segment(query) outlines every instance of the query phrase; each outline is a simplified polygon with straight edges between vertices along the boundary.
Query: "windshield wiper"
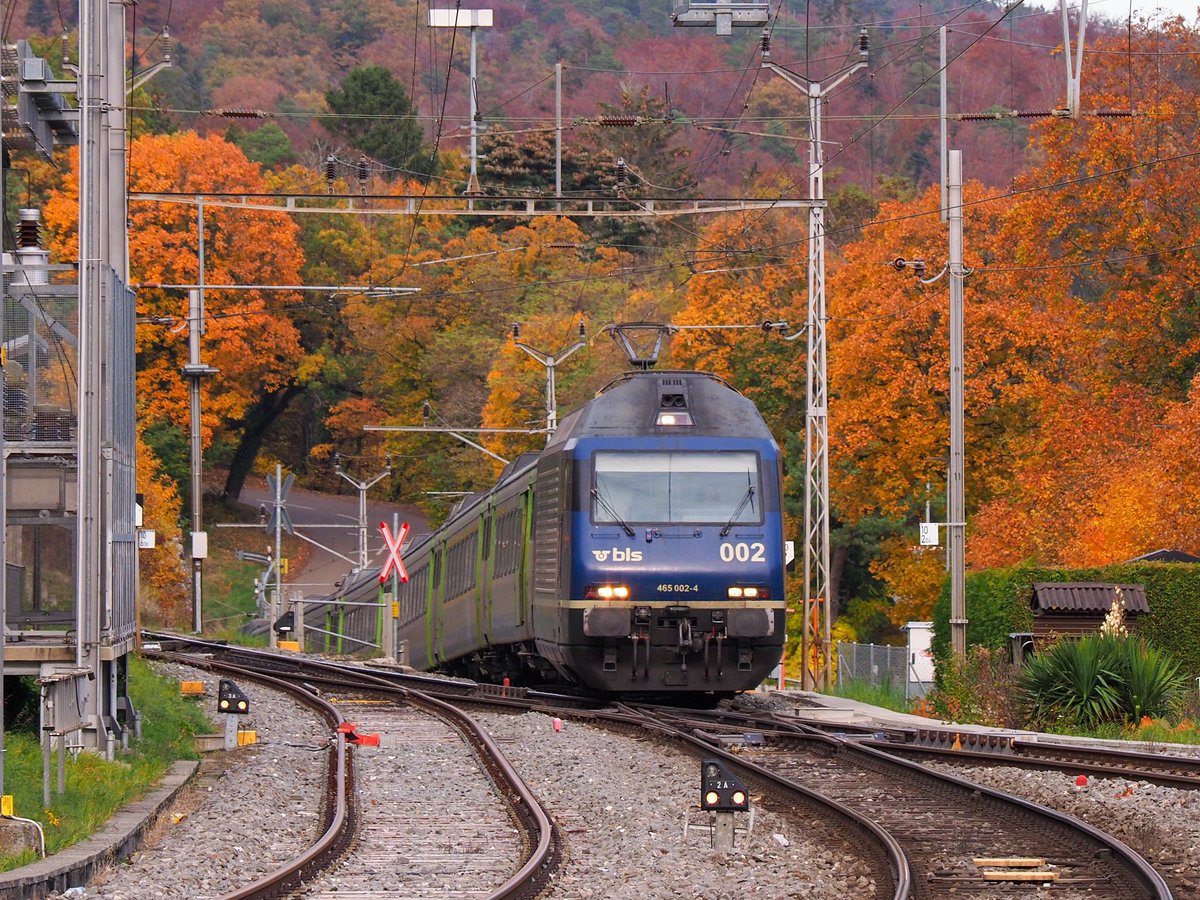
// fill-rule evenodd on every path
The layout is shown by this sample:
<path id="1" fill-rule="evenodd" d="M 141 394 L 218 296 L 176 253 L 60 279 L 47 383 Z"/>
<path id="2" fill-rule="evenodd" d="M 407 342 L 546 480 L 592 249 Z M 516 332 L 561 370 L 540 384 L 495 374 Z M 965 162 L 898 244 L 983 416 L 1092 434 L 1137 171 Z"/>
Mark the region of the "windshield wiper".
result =
<path id="1" fill-rule="evenodd" d="M 755 491 L 753 485 L 749 485 L 739 504 L 720 533 L 721 538 L 727 536 L 733 525 L 742 511 L 753 498 Z"/>
<path id="2" fill-rule="evenodd" d="M 597 488 L 592 488 L 590 494 L 599 503 L 610 516 L 624 531 L 630 537 L 635 537 L 635 532 L 616 511 L 613 507 Z"/>

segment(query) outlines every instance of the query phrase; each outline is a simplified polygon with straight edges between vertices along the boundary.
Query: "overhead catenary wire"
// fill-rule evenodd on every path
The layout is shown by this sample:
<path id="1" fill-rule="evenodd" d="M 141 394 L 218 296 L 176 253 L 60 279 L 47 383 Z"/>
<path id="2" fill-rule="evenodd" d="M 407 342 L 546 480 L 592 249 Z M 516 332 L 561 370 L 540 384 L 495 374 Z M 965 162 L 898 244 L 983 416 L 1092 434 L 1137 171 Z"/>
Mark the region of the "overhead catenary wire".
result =
<path id="1" fill-rule="evenodd" d="M 853 118 L 854 117 L 832 117 L 831 115 L 830 120 L 835 120 L 845 118 L 843 119 L 849 120 Z M 897 115 L 892 115 L 891 118 L 895 118 L 898 119 L 902 117 L 898 115 Z M 982 37 L 988 37 L 988 36 L 985 31 L 985 33 Z M 867 223 L 867 227 L 871 227 L 869 226 L 873 223 Z M 989 27 L 989 31 L 991 27 L 994 27 L 994 22 L 993 25 Z M 971 4 L 972 7 L 978 4 Z M 917 118 L 915 116 L 911 118 Z M 994 38 L 988 38 L 991 39 L 996 39 Z"/>

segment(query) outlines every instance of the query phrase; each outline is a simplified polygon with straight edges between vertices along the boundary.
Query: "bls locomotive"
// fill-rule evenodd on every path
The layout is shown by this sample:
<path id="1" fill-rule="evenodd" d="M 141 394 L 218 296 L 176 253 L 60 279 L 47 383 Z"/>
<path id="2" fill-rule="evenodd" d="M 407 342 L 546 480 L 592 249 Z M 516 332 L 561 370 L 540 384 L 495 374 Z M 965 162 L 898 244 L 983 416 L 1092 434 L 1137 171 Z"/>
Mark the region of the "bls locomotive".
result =
<path id="1" fill-rule="evenodd" d="M 702 694 L 725 696 L 757 686 L 779 662 L 786 633 L 780 451 L 753 403 L 719 378 L 702 372 L 642 372 L 625 373 L 562 422 L 547 447 L 509 463 L 492 489 L 464 500 L 437 532 L 415 539 L 403 554 L 410 578 L 399 587 L 395 635 L 409 665 L 488 681 L 530 685 L 557 684 L 622 695 Z"/>

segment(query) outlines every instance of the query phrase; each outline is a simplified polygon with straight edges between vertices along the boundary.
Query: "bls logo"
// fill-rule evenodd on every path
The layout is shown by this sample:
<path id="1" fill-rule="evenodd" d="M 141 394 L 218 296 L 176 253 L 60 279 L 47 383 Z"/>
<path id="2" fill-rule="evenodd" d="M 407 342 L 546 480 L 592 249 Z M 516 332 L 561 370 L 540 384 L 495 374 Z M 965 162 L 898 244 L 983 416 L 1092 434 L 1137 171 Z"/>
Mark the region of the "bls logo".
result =
<path id="1" fill-rule="evenodd" d="M 642 561 L 643 555 L 641 551 L 637 550 L 624 550 L 620 548 L 613 548 L 611 551 L 607 550 L 593 550 L 592 552 L 597 562 L 607 562 L 611 556 L 613 562 L 638 562 Z"/>

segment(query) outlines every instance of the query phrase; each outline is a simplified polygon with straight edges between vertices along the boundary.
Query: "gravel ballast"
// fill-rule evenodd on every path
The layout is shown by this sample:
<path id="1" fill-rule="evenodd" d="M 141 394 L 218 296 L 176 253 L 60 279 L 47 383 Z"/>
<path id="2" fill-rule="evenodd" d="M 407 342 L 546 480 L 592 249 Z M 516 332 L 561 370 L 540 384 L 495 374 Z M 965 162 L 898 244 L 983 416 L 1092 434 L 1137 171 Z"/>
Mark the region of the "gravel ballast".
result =
<path id="1" fill-rule="evenodd" d="M 561 898 L 645 898 L 649 900 L 676 898 L 872 898 L 876 889 L 856 855 L 811 841 L 803 828 L 768 809 L 756 808 L 750 833 L 738 832 L 733 853 L 711 850 L 709 834 L 694 830 L 684 839 L 684 819 L 704 824 L 708 814 L 697 810 L 700 788 L 699 761 L 689 756 L 657 745 L 567 720 L 556 733 L 552 718 L 534 712 L 514 716 L 480 715 L 517 770 L 557 822 L 566 842 L 567 858 L 550 896 Z M 751 824 L 749 814 L 737 814 L 739 830 Z"/>
<path id="2" fill-rule="evenodd" d="M 738 813 L 735 850 L 725 854 L 711 848 L 708 833 L 694 828 L 685 838 L 684 823 L 707 824 L 707 814 L 699 811 L 699 761 L 651 740 L 609 732 L 582 722 L 563 720 L 556 731 L 552 717 L 536 713 L 511 714 L 488 712 L 477 714 L 559 827 L 565 849 L 564 860 L 546 895 L 563 900 L 702 898 L 873 898 L 879 894 L 853 849 L 823 843 L 820 822 L 798 820 L 756 803 L 753 817 Z M 321 719 L 284 694 L 243 683 L 253 708 L 241 725 L 257 731 L 258 744 L 207 757 L 201 776 L 153 830 L 147 845 L 70 896 L 116 900 L 220 897 L 274 870 L 317 840 L 329 729 Z M 1114 779 L 1092 780 L 1082 788 L 1071 775 L 1011 768 L 951 767 L 956 774 L 1075 815 L 1116 836 L 1147 857 L 1170 880 L 1178 897 L 1200 897 L 1200 880 L 1191 861 L 1200 855 L 1200 793 Z M 352 752 L 378 754 L 400 779 L 408 768 L 421 769 L 423 755 L 444 749 L 401 736 L 387 751 L 359 747 Z M 165 665 L 159 668 L 166 677 L 206 681 L 205 703 L 215 703 L 217 678 L 183 666 Z M 792 705 L 779 696 L 747 695 L 739 702 L 772 707 Z"/>
<path id="3" fill-rule="evenodd" d="M 240 684 L 252 703 L 250 714 L 241 717 L 240 728 L 257 731 L 257 744 L 208 756 L 195 783 L 186 789 L 150 832 L 147 843 L 124 863 L 101 872 L 83 892 L 68 892 L 70 896 L 116 900 L 156 900 L 170 898 L 201 900 L 220 897 L 280 867 L 315 841 L 321 832 L 320 808 L 330 731 L 322 719 L 282 693 L 247 683 Z M 219 678 L 206 672 L 172 664 L 155 666 L 165 678 L 205 682 L 203 703 L 215 705 Z"/>

